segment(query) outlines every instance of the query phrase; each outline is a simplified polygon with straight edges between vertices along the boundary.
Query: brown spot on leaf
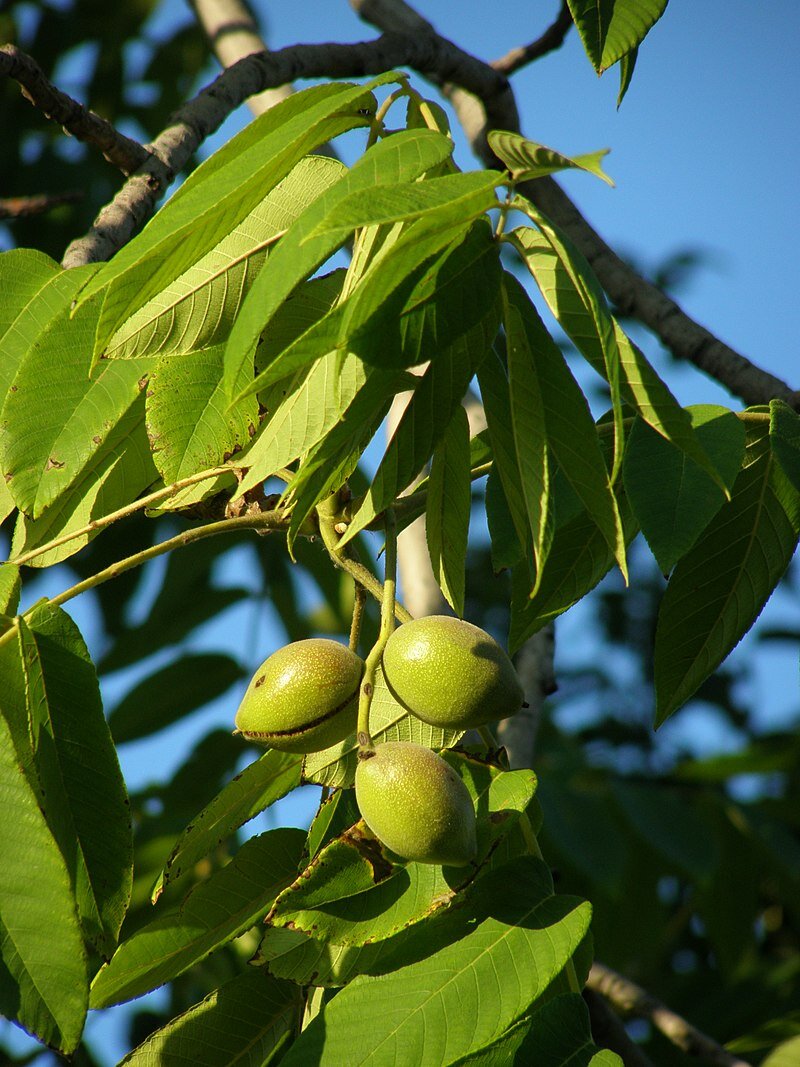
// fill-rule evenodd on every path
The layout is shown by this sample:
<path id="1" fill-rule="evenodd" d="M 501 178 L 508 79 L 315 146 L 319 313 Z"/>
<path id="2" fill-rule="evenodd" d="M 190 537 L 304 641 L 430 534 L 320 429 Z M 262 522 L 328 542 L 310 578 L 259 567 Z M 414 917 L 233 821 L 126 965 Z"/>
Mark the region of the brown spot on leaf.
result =
<path id="1" fill-rule="evenodd" d="M 51 455 L 46 462 L 45 470 L 61 469 L 65 466 L 64 462 L 60 461 Z"/>
<path id="2" fill-rule="evenodd" d="M 100 435 L 95 435 L 91 438 L 93 442 L 98 445 L 102 443 L 102 439 Z"/>

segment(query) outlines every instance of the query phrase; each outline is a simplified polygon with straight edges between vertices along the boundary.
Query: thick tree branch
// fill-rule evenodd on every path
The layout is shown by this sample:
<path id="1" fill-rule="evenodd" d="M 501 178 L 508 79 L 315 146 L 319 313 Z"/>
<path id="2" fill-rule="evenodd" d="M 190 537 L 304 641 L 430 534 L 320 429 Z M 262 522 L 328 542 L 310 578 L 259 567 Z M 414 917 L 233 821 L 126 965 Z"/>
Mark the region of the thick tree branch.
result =
<path id="1" fill-rule="evenodd" d="M 645 279 L 615 254 L 585 219 L 576 206 L 552 178 L 542 178 L 521 186 L 521 191 L 571 238 L 590 263 L 607 294 L 622 311 L 636 318 L 655 333 L 676 357 L 690 362 L 723 385 L 747 404 L 763 404 L 774 398 L 782 399 L 796 410 L 800 410 L 800 393 L 785 382 L 760 368 L 713 335 L 684 312 L 677 303 Z M 497 107 L 490 111 L 482 97 L 458 78 L 436 76 L 429 79 L 441 87 L 451 101 L 474 152 L 488 168 L 501 165 L 489 148 L 486 137 L 490 129 L 500 128 L 521 132 L 511 92 L 504 96 L 505 117 L 501 123 L 495 121 Z M 385 31 L 404 32 L 437 37 L 436 30 L 402 0 L 349 0 L 362 18 Z"/>
<path id="2" fill-rule="evenodd" d="M 545 31 L 539 38 L 524 47 L 520 47 L 510 50 L 506 55 L 490 63 L 493 68 L 507 75 L 511 74 L 551 52 L 560 48 L 573 22 L 567 2 L 563 1 L 557 19 Z"/>
<path id="3" fill-rule="evenodd" d="M 714 1067 L 750 1067 L 747 1063 L 729 1052 L 635 983 L 602 964 L 594 962 L 587 983 L 588 988 L 603 996 L 620 1014 L 631 1015 L 648 1020 L 654 1026 L 670 1041 L 686 1054 L 700 1059 Z"/>
<path id="4" fill-rule="evenodd" d="M 12 78 L 18 82 L 25 97 L 49 118 L 61 124 L 65 131 L 82 141 L 99 147 L 106 159 L 126 175 L 130 175 L 145 163 L 149 155 L 148 151 L 136 141 L 120 133 L 108 122 L 52 85 L 36 62 L 13 45 L 0 46 L 0 73 Z"/>

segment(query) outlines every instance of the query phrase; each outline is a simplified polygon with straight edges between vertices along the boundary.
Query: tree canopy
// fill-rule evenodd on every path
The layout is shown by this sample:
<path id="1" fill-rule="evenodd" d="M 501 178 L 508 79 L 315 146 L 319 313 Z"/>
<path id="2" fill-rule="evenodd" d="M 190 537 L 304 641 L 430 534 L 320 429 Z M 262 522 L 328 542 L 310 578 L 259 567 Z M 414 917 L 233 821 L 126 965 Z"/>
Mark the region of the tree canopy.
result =
<path id="1" fill-rule="evenodd" d="M 351 0 L 372 37 L 267 50 L 255 15 L 237 0 L 194 0 L 192 21 L 154 35 L 155 0 L 110 11 L 96 3 L 10 4 L 2 18 L 3 214 L 15 247 L 1 253 L 0 515 L 7 553 L 0 570 L 0 1010 L 33 1037 L 0 1032 L 9 1062 L 28 1062 L 47 1046 L 79 1063 L 426 1064 L 665 1064 L 788 1065 L 798 1053 L 800 841 L 797 731 L 764 732 L 728 659 L 790 570 L 800 532 L 800 393 L 693 320 L 670 294 L 670 263 L 653 282 L 597 235 L 554 176 L 610 183 L 603 148 L 570 155 L 521 131 L 513 76 L 576 37 L 594 71 L 619 80 L 618 104 L 636 92 L 637 53 L 666 12 L 666 0 L 566 1 L 534 40 L 490 64 L 465 51 L 401 0 Z M 392 680 L 386 646 L 415 615 L 469 619 L 468 655 L 431 645 L 423 689 L 477 684 L 498 640 L 514 657 L 525 705 L 506 683 L 501 713 L 436 721 Z M 239 696 L 277 683 L 262 659 L 314 636 L 350 644 L 343 678 L 327 674 L 297 717 L 231 731 Z M 196 731 L 170 773 L 131 789 L 116 751 L 182 723 L 198 724 L 211 701 L 224 701 L 230 727 Z M 730 754 L 665 753 L 657 728 L 709 704 L 737 735 Z M 675 360 L 710 375 L 731 393 L 731 403 L 682 406 L 636 330 L 645 325 Z M 418 766 L 432 767 L 386 805 L 407 826 L 396 839 L 369 814 L 363 782 L 392 752 Z M 598 649 L 590 670 L 553 666 L 562 615 L 585 610 Z M 438 809 L 403 805 L 441 788 L 449 841 L 439 852 L 404 845 Z M 128 1011 L 112 1054 L 94 1029 L 104 1010 L 161 991 Z M 201 146 L 247 100 L 255 117 L 200 163 Z M 60 83 L 79 50 L 93 58 L 80 103 Z M 562 714 L 590 691 L 594 713 L 576 724 Z M 225 70 L 198 91 L 211 47 Z M 465 137 L 480 164 L 459 166 L 453 148 Z M 313 790 L 310 821 L 288 805 Z M 298 680 L 303 700 L 316 682 L 314 661 Z"/>

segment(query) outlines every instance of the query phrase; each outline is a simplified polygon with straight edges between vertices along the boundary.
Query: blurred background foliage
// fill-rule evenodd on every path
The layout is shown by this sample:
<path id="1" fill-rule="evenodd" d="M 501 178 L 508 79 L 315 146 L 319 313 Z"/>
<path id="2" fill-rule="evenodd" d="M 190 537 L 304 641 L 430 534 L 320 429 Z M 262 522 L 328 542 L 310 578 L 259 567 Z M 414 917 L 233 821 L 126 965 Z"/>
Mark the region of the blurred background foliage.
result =
<path id="1" fill-rule="evenodd" d="M 611 576 L 557 628 L 557 692 L 547 703 L 537 742 L 536 768 L 545 818 L 542 845 L 562 889 L 593 901 L 595 954 L 756 1064 L 780 1041 L 800 1033 L 800 743 L 796 716 L 784 729 L 766 732 L 758 709 L 750 701 L 754 655 L 800 636 L 782 625 L 763 626 L 749 644 L 751 656 L 732 656 L 667 728 L 654 734 L 652 640 L 664 581 L 648 553 L 633 551 L 630 589 Z M 122 937 L 150 919 L 150 890 L 179 833 L 198 810 L 253 756 L 217 721 L 194 730 L 191 743 L 170 741 L 169 729 L 186 722 L 206 723 L 208 701 L 224 699 L 233 717 L 237 690 L 267 650 L 316 633 L 346 634 L 352 594 L 348 579 L 332 570 L 320 546 L 300 542 L 295 566 L 278 539 L 236 536 L 199 543 L 95 590 L 83 627 L 101 675 L 110 721 L 124 763 L 129 744 L 164 734 L 166 773 L 153 760 L 131 794 L 136 840 L 134 898 Z M 205 40 L 190 15 L 162 27 L 158 0 L 132 0 L 116 5 L 97 0 L 27 0 L 0 6 L 0 36 L 34 56 L 50 80 L 143 142 L 166 126 L 170 113 L 215 70 Z M 99 154 L 73 141 L 29 106 L 14 82 L 0 84 L 0 188 L 4 197 L 73 191 L 80 197 L 44 215 L 4 223 L 3 244 L 36 247 L 58 259 L 120 186 L 122 178 Z M 151 997 L 114 1016 L 116 1040 L 90 1026 L 74 1063 L 106 1065 L 112 1047 L 131 1046 L 231 976 L 255 950 L 255 937 L 247 934 Z M 113 527 L 52 574 L 26 573 L 32 600 L 175 533 L 176 517 L 139 517 Z M 507 631 L 508 583 L 504 574 L 493 578 L 488 541 L 476 521 L 468 563 L 466 616 L 503 639 Z M 667 289 L 688 285 L 704 260 L 690 249 L 651 270 Z M 228 859 L 238 843 L 230 840 L 169 887 L 166 902 L 179 903 L 190 887 Z M 630 1029 L 655 1064 L 685 1064 L 685 1057 L 644 1022 Z M 0 1029 L 0 1059 L 9 1063 L 41 1062 L 50 1054 L 18 1051 L 19 1040 Z M 308 819 L 319 790 L 308 789 L 304 808 L 290 811 L 289 821 Z M 783 594 L 797 601 L 797 575 L 793 570 L 783 582 Z"/>

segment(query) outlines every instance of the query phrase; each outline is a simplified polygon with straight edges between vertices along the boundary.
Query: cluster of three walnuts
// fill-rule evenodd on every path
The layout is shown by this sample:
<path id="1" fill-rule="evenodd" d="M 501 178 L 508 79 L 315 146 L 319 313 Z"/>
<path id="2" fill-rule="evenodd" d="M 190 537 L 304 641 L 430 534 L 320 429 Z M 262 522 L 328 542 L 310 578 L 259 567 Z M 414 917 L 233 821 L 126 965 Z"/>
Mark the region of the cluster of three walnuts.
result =
<path id="1" fill-rule="evenodd" d="M 476 728 L 518 712 L 523 702 L 523 691 L 508 655 L 489 634 L 468 622 L 444 616 L 430 616 L 408 622 L 392 633 L 383 652 L 382 667 L 386 684 L 397 701 L 419 719 L 437 728 L 460 730 Z M 465 865 L 474 860 L 477 851 L 475 810 L 467 788 L 449 764 L 433 751 L 415 743 L 397 741 L 361 750 L 355 780 L 356 800 L 368 829 L 390 850 L 406 860 L 447 865 Z M 280 750 L 309 753 L 325 749 L 345 739 L 356 730 L 359 689 L 365 665 L 360 657 L 343 645 L 327 638 L 294 642 L 278 650 L 261 665 L 247 689 L 236 716 L 237 730 L 247 738 Z"/>

